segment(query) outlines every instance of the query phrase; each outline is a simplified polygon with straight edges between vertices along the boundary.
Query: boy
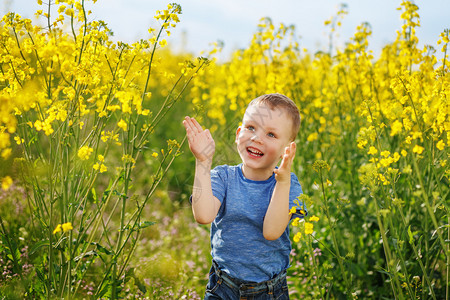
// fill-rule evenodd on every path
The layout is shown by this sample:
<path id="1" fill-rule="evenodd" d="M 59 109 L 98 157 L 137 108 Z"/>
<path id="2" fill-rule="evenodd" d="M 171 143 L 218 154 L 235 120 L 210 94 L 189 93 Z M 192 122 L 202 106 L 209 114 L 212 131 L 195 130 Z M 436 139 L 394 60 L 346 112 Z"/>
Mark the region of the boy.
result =
<path id="1" fill-rule="evenodd" d="M 242 163 L 236 166 L 219 166 L 210 171 L 215 148 L 215 143 L 208 129 L 204 130 L 194 118 L 186 117 L 183 123 L 186 130 L 190 149 L 196 159 L 194 184 L 191 198 L 194 218 L 199 224 L 211 224 L 211 251 L 213 262 L 204 299 L 289 299 L 286 277 L 286 270 L 289 265 L 289 255 L 291 248 L 288 225 L 291 218 L 290 208 L 296 205 L 292 202 L 303 192 L 295 174 L 290 172 L 296 149 L 295 139 L 300 125 L 300 117 L 298 109 L 292 100 L 282 94 L 267 94 L 259 97 L 251 101 L 246 110 L 241 126 L 237 129 L 235 141 Z"/>

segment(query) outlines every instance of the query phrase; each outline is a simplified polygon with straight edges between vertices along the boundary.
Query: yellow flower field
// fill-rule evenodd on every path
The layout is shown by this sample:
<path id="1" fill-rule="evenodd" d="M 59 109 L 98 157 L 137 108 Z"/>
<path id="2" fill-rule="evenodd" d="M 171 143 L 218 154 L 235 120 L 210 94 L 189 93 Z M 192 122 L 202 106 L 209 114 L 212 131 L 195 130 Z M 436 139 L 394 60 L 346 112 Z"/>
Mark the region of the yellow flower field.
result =
<path id="1" fill-rule="evenodd" d="M 211 131 L 216 143 L 215 164 L 236 164 L 239 158 L 234 148 L 235 131 L 250 100 L 264 93 L 282 93 L 294 100 L 301 111 L 301 128 L 296 140 L 297 152 L 293 167 L 305 193 L 298 199 L 306 204 L 309 215 L 290 223 L 293 248 L 288 280 L 292 299 L 450 299 L 450 180 L 449 157 L 450 135 L 450 78 L 448 54 L 449 28 L 436 33 L 437 44 L 420 47 L 416 30 L 420 25 L 418 7 L 411 1 L 402 1 L 398 11 L 404 25 L 397 29 L 397 39 L 374 55 L 370 47 L 371 26 L 367 22 L 357 27 L 353 37 L 341 48 L 330 45 L 330 51 L 313 53 L 301 47 L 295 27 L 274 23 L 268 18 L 261 19 L 249 46 L 235 52 L 225 63 L 215 60 L 219 45 L 204 58 L 171 53 L 166 40 L 180 21 L 181 7 L 172 3 L 155 13 L 160 28 L 150 28 L 148 39 L 129 44 L 111 41 L 111 31 L 103 21 L 91 21 L 83 1 L 59 0 L 50 5 L 40 2 L 42 9 L 36 13 L 47 23 L 45 29 L 13 13 L 5 14 L 0 24 L 0 152 L 2 195 L 0 199 L 0 260 L 4 268 L 0 277 L 0 298 L 97 298 L 201 299 L 210 262 L 207 226 L 194 224 L 188 202 L 191 188 L 194 162 L 186 147 L 182 120 L 185 114 L 194 115 Z M 323 23 L 332 35 L 338 31 L 346 13 L 344 6 L 335 16 Z"/>

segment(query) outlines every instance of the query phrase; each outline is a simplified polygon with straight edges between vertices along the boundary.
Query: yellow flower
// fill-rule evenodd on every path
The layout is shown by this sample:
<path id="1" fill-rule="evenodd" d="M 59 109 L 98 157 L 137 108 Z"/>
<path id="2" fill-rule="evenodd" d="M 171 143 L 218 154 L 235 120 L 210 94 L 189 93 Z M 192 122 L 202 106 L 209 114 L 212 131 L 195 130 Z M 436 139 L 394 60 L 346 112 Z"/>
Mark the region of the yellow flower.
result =
<path id="1" fill-rule="evenodd" d="M 291 208 L 289 212 L 289 214 L 293 214 L 296 213 L 296 207 L 295 206 Z"/>
<path id="2" fill-rule="evenodd" d="M 38 132 L 39 131 L 42 130 L 43 123 L 39 120 L 36 120 L 34 124 L 34 126 Z"/>
<path id="3" fill-rule="evenodd" d="M 445 143 L 441 140 L 436 144 L 436 148 L 442 151 L 442 149 L 443 151 L 445 147 Z"/>
<path id="4" fill-rule="evenodd" d="M 68 231 L 73 230 L 73 227 L 71 222 L 66 222 L 68 223 L 65 223 L 61 225 L 63 232 L 67 232 Z"/>
<path id="5" fill-rule="evenodd" d="M 390 157 L 386 158 L 384 158 L 380 160 L 380 164 L 384 167 L 388 167 L 389 165 L 393 163 L 394 159 Z"/>
<path id="6" fill-rule="evenodd" d="M 402 123 L 400 121 L 396 120 L 391 126 L 391 131 L 390 136 L 394 136 L 400 132 L 402 131 L 402 127 L 403 127 Z"/>
<path id="7" fill-rule="evenodd" d="M 315 133 L 311 133 L 307 138 L 307 141 L 311 142 L 317 140 L 318 138 L 318 134 L 317 132 L 313 132 Z"/>
<path id="8" fill-rule="evenodd" d="M 386 159 L 390 154 L 390 152 L 386 150 L 387 151 L 382 151 L 380 154 L 380 155 L 385 157 Z"/>
<path id="9" fill-rule="evenodd" d="M 101 164 L 99 172 L 102 173 L 107 171 L 107 167 L 103 164 Z"/>
<path id="10" fill-rule="evenodd" d="M 22 144 L 24 141 L 24 139 L 19 138 L 21 137 L 15 136 L 14 139 L 18 145 Z"/>
<path id="11" fill-rule="evenodd" d="M 378 174 L 378 178 L 383 184 L 384 185 L 388 185 L 390 183 L 383 174 Z"/>
<path id="12" fill-rule="evenodd" d="M 370 146 L 368 153 L 368 154 L 373 155 L 377 153 L 378 151 L 374 146 Z"/>
<path id="13" fill-rule="evenodd" d="M 305 222 L 305 234 L 312 234 L 313 232 L 313 227 L 314 227 L 312 223 L 308 222 Z"/>
<path id="14" fill-rule="evenodd" d="M 117 124 L 119 128 L 120 128 L 125 131 L 127 130 L 127 124 L 122 118 Z"/>
<path id="15" fill-rule="evenodd" d="M 5 160 L 9 158 L 12 152 L 12 149 L 10 148 L 5 148 L 7 149 L 3 149 L 1 155 L 1 157 Z"/>
<path id="16" fill-rule="evenodd" d="M 167 45 L 167 41 L 164 39 L 159 42 L 159 43 L 161 47 L 163 47 Z"/>
<path id="17" fill-rule="evenodd" d="M 294 236 L 293 238 L 294 242 L 298 243 L 300 241 L 301 237 L 301 233 L 299 232 L 297 232 Z"/>
<path id="18" fill-rule="evenodd" d="M 10 176 L 6 176 L 2 178 L 1 183 L 2 189 L 6 191 L 7 190 L 8 190 L 11 185 L 12 185 L 13 181 L 11 177 Z"/>
<path id="19" fill-rule="evenodd" d="M 152 156 L 155 158 L 158 157 L 158 153 L 157 152 L 153 152 Z"/>
<path id="20" fill-rule="evenodd" d="M 291 224 L 293 225 L 291 226 L 298 226 L 300 219 L 301 218 L 296 217 L 298 218 L 294 218 L 294 219 Z"/>
<path id="21" fill-rule="evenodd" d="M 309 221 L 314 222 L 316 222 L 320 220 L 317 216 L 313 215 L 313 216 L 309 218 Z"/>
<path id="22" fill-rule="evenodd" d="M 413 149 L 413 152 L 418 154 L 422 154 L 424 150 L 425 149 L 421 146 L 417 145 L 415 145 Z"/>
<path id="23" fill-rule="evenodd" d="M 95 170 L 99 170 L 100 173 L 102 173 L 107 171 L 107 167 L 102 163 L 101 164 L 97 163 L 96 162 L 93 166 L 94 171 Z"/>
<path id="24" fill-rule="evenodd" d="M 58 224 L 55 229 L 54 228 L 53 234 L 55 234 L 62 231 L 65 232 L 72 230 L 73 230 L 73 227 L 71 222 L 69 222 L 62 224 Z"/>
<path id="25" fill-rule="evenodd" d="M 366 145 L 368 142 L 367 140 L 362 139 L 360 141 L 359 139 L 357 146 L 359 147 L 357 148 L 363 149 Z"/>
<path id="26" fill-rule="evenodd" d="M 88 160 L 90 156 L 94 149 L 87 146 L 82 146 L 78 151 L 78 157 L 82 160 Z"/>
<path id="27" fill-rule="evenodd" d="M 407 151 L 405 150 L 401 150 L 401 155 L 405 157 L 407 156 Z"/>
<path id="28" fill-rule="evenodd" d="M 65 13 L 65 14 L 69 16 L 73 16 L 74 14 L 74 10 L 71 8 L 70 8 L 66 10 Z"/>
<path id="29" fill-rule="evenodd" d="M 55 234 L 59 232 L 61 232 L 62 228 L 61 224 L 58 224 L 55 229 L 54 228 L 53 234 Z"/>

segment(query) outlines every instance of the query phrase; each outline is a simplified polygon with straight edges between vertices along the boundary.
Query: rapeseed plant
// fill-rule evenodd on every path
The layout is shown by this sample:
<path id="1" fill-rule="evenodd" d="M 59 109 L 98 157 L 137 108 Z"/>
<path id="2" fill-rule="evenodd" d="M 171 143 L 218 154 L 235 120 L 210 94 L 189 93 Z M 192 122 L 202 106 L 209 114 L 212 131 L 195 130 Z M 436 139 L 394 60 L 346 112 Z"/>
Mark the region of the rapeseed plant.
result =
<path id="1" fill-rule="evenodd" d="M 183 144 L 169 139 L 167 152 L 161 149 L 164 157 L 148 171 L 153 173 L 142 198 L 134 197 L 131 183 L 136 165 L 143 151 L 150 146 L 150 138 L 161 119 L 176 104 L 194 76 L 207 63 L 207 59 L 199 59 L 195 62 L 182 62 L 183 68 L 158 53 L 168 42 L 164 39 L 180 20 L 181 8 L 178 4 L 169 4 L 166 9 L 157 12 L 155 17 L 161 28 L 149 30 L 150 38 L 130 45 L 111 41 L 112 32 L 104 21 L 92 21 L 84 1 L 60 0 L 47 2 L 37 1 L 43 7 L 35 13 L 47 26 L 41 27 L 15 13 L 5 14 L 0 25 L 0 160 L 11 160 L 11 155 L 24 157 L 20 162 L 22 178 L 2 175 L 2 189 L 6 190 L 16 181 L 26 186 L 30 209 L 33 213 L 32 226 L 41 229 L 42 234 L 35 238 L 32 253 L 41 252 L 35 267 L 39 282 L 26 287 L 30 297 L 67 298 L 79 296 L 80 286 L 88 272 L 101 269 L 95 282 L 94 297 L 118 298 L 129 261 L 132 256 L 142 230 L 154 223 L 140 219 L 143 211 Z M 165 100 L 160 108 L 150 102 L 154 88 L 150 86 L 155 72 L 168 74 L 160 82 Z M 109 222 L 114 216 L 120 219 L 118 229 Z"/>

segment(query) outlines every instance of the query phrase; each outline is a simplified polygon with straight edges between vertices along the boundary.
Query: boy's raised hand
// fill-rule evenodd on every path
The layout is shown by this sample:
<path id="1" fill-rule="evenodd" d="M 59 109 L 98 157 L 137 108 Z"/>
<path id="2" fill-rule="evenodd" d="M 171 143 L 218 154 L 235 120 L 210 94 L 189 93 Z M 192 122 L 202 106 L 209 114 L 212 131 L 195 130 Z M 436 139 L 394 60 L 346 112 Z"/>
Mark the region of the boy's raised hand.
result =
<path id="1" fill-rule="evenodd" d="M 208 129 L 203 130 L 200 124 L 193 118 L 186 116 L 184 120 L 183 119 L 183 124 L 186 130 L 188 140 L 190 149 L 196 159 L 201 162 L 206 161 L 212 161 L 213 156 L 215 151 L 215 143 Z"/>
<path id="2" fill-rule="evenodd" d="M 289 146 L 285 148 L 285 152 L 283 156 L 282 155 L 282 160 L 280 165 L 279 168 L 274 170 L 275 176 L 277 182 L 286 182 L 284 183 L 290 182 L 291 175 L 290 175 L 292 163 L 294 159 L 296 150 L 296 146 L 295 142 L 291 142 Z"/>

